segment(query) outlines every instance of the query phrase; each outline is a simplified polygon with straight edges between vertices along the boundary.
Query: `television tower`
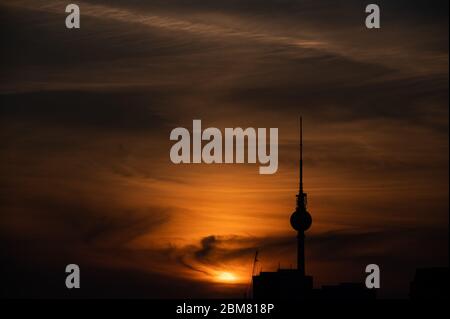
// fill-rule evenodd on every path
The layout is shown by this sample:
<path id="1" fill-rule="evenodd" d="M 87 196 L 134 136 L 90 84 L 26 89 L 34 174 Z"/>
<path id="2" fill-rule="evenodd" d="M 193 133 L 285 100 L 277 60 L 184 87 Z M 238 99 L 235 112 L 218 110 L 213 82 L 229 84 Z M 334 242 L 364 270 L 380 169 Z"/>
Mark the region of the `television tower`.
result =
<path id="1" fill-rule="evenodd" d="M 305 231 L 309 229 L 312 223 L 312 218 L 307 209 L 307 194 L 303 192 L 303 167 L 302 150 L 303 146 L 302 139 L 302 119 L 300 116 L 299 121 L 299 187 L 299 191 L 297 196 L 296 194 L 297 201 L 296 206 L 296 210 L 292 214 L 290 218 L 290 222 L 292 227 L 297 231 L 297 268 L 300 273 L 305 277 Z"/>

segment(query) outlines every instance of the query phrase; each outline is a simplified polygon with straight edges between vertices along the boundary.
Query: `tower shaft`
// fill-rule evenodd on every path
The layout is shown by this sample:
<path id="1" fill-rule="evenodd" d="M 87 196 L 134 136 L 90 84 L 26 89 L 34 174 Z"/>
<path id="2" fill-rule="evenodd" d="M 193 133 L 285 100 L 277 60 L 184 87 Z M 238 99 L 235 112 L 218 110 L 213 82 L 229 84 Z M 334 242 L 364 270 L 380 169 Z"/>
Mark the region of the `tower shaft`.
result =
<path id="1" fill-rule="evenodd" d="M 297 236 L 297 267 L 298 271 L 303 275 L 301 276 L 305 276 L 306 273 L 305 268 L 305 235 L 304 231 L 298 231 Z"/>
<path id="2" fill-rule="evenodd" d="M 299 192 L 297 196 L 297 211 L 301 214 L 306 214 L 306 195 L 303 191 L 303 150 L 302 127 L 302 118 L 300 115 L 299 120 L 299 181 Z M 304 229 L 300 229 L 297 233 L 297 268 L 300 273 L 305 277 L 305 233 Z"/>

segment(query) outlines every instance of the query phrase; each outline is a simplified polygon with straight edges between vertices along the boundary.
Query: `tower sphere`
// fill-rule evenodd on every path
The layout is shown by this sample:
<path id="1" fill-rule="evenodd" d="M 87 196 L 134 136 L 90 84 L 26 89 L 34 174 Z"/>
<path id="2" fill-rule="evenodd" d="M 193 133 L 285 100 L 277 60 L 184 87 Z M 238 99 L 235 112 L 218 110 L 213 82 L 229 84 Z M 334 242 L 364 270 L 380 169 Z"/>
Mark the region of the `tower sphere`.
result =
<path id="1" fill-rule="evenodd" d="M 299 211 L 297 210 L 291 215 L 290 220 L 291 225 L 295 230 L 300 231 L 305 231 L 309 229 L 312 223 L 312 218 L 310 214 L 305 210 L 301 210 Z"/>

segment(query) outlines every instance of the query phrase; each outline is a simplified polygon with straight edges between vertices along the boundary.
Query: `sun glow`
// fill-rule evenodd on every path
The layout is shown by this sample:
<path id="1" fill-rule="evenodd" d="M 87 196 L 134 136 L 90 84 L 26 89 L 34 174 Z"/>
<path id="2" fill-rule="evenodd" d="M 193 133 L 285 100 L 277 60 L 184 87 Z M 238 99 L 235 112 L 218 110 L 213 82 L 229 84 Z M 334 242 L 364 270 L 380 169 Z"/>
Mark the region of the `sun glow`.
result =
<path id="1" fill-rule="evenodd" d="M 216 277 L 217 280 L 221 282 L 232 283 L 232 282 L 236 282 L 237 280 L 236 276 L 232 273 L 228 272 L 219 272 Z"/>

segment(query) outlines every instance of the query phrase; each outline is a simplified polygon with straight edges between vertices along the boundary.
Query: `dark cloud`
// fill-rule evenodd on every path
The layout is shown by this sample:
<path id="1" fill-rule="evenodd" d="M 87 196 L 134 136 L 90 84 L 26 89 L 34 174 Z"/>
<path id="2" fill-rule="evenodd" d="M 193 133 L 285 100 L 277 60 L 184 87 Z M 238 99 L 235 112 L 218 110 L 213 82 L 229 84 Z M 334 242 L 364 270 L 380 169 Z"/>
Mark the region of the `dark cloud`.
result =
<path id="1" fill-rule="evenodd" d="M 403 297 L 408 294 L 409 285 L 416 268 L 434 265 L 446 266 L 448 245 L 446 241 L 447 235 L 447 229 L 426 227 L 420 228 L 387 227 L 383 229 L 364 230 L 360 229 L 352 229 L 307 235 L 307 258 L 310 269 L 320 284 L 322 277 L 326 277 L 326 272 L 341 269 L 341 265 L 351 265 L 347 271 L 335 276 L 346 281 L 363 281 L 365 266 L 372 263 L 378 264 L 382 270 L 384 286 L 379 296 L 391 296 Z M 194 261 L 190 264 L 185 263 L 184 266 L 194 270 L 197 264 L 215 265 L 233 261 L 244 261 L 249 264 L 257 249 L 259 252 L 259 259 L 264 261 L 266 271 L 274 271 L 268 267 L 277 267 L 280 261 L 287 262 L 282 256 L 288 254 L 292 255 L 296 248 L 296 240 L 294 235 L 286 235 L 262 238 L 235 236 L 215 236 L 211 235 L 202 239 L 198 247 L 192 247 L 188 250 L 182 250 L 184 259 L 194 256 Z M 314 266 L 319 264 L 328 266 L 326 270 Z M 417 250 L 425 252 L 418 256 Z"/>
<path id="2" fill-rule="evenodd" d="M 149 234 L 155 229 L 168 222 L 173 209 L 162 207 L 149 207 L 144 209 L 122 208 L 112 201 L 107 201 L 94 197 L 87 200 L 80 196 L 73 195 L 68 199 L 64 200 L 56 195 L 52 197 L 46 197 L 42 195 L 21 193 L 19 199 L 17 194 L 11 199 L 3 199 L 2 204 L 8 207 L 8 211 L 3 217 L 3 221 L 10 229 L 5 232 L 17 231 L 17 237 L 26 239 L 39 238 L 43 240 L 50 240 L 54 238 L 62 239 L 73 244 L 103 246 L 111 249 L 126 245 L 132 240 L 142 235 Z M 22 226 L 21 222 L 24 217 L 23 212 L 27 214 L 26 219 L 36 220 L 33 225 Z M 59 245 L 56 241 L 55 245 Z"/>
<path id="3" fill-rule="evenodd" d="M 338 68 L 347 68 L 351 70 L 339 79 L 340 72 L 335 69 L 328 70 L 330 76 L 321 72 L 318 78 L 314 73 L 314 67 L 319 70 L 323 65 L 323 60 L 310 64 L 307 82 L 303 77 L 288 82 L 275 85 L 267 83 L 263 85 L 256 83 L 247 87 L 243 86 L 229 91 L 227 98 L 230 102 L 253 108 L 254 110 L 263 108 L 270 109 L 277 107 L 281 110 L 295 114 L 301 113 L 310 118 L 328 122 L 386 119 L 397 119 L 403 121 L 407 124 L 419 124 L 435 129 L 443 133 L 447 133 L 448 123 L 443 122 L 439 125 L 432 119 L 448 113 L 448 76 L 438 76 L 403 79 L 384 79 L 383 74 L 377 73 L 370 75 L 370 68 L 361 67 L 358 73 L 358 64 L 346 65 L 337 59 L 333 59 L 328 63 Z M 363 77 L 367 79 L 367 75 L 371 80 L 359 81 Z M 326 84 L 325 90 L 318 83 Z M 304 72 L 303 68 L 298 68 L 299 72 Z M 436 106 L 430 109 L 430 104 Z M 386 70 L 384 75 L 390 73 Z M 377 72 L 382 72 L 379 68 Z"/>
<path id="4" fill-rule="evenodd" d="M 354 260 L 361 258 L 365 260 L 372 258 L 380 259 L 384 258 L 399 261 L 400 259 L 404 263 L 415 257 L 414 251 L 407 249 L 409 255 L 398 255 L 396 245 L 403 245 L 405 249 L 409 244 L 418 247 L 435 247 L 437 254 L 429 254 L 427 258 L 434 259 L 437 264 L 445 262 L 445 252 L 447 244 L 442 239 L 446 237 L 446 229 L 425 227 L 419 228 L 387 227 L 383 229 L 368 230 L 364 229 L 349 229 L 316 234 L 307 234 L 308 254 L 312 262 L 319 261 L 338 262 Z M 276 250 L 283 249 L 294 251 L 296 246 L 296 237 L 291 235 L 259 238 L 255 237 L 229 236 L 217 236 L 211 235 L 202 239 L 199 246 L 190 248 L 197 261 L 205 263 L 218 263 L 233 259 L 252 256 L 256 250 L 260 250 L 260 256 L 271 256 Z"/>
<path id="5" fill-rule="evenodd" d="M 2 6 L 1 32 L 4 43 L 4 49 L 1 53 L 2 57 L 1 64 L 12 78 L 21 74 L 28 77 L 37 76 L 25 68 L 34 69 L 38 66 L 47 66 L 46 74 L 41 74 L 41 78 L 51 79 L 51 73 L 58 72 L 69 73 L 80 67 L 89 66 L 91 73 L 88 69 L 84 74 L 97 77 L 104 81 L 108 81 L 108 68 L 121 66 L 125 70 L 133 67 L 138 71 L 143 58 L 161 59 L 179 55 L 184 55 L 203 50 L 207 47 L 200 41 L 189 41 L 169 32 L 163 32 L 135 24 L 131 29 L 129 23 L 108 20 L 83 15 L 83 28 L 69 34 L 66 29 L 61 27 L 64 16 L 64 5 L 59 14 L 51 13 L 44 11 L 35 11 L 32 7 L 26 8 Z M 103 75 L 92 72 L 92 68 L 103 69 Z"/>
<path id="6" fill-rule="evenodd" d="M 0 116 L 3 124 L 13 121 L 46 127 L 88 129 L 103 131 L 129 132 L 140 131 L 156 132 L 169 129 L 169 122 L 159 114 L 158 109 L 166 107 L 170 102 L 171 93 L 163 89 L 152 91 L 142 92 L 85 92 L 79 91 L 59 92 L 43 92 L 16 94 L 4 94 L 0 96 L 1 106 Z"/>

